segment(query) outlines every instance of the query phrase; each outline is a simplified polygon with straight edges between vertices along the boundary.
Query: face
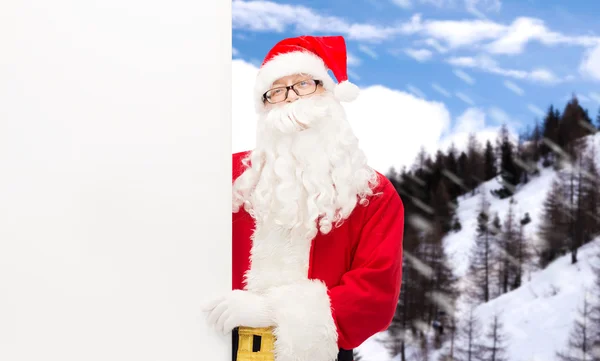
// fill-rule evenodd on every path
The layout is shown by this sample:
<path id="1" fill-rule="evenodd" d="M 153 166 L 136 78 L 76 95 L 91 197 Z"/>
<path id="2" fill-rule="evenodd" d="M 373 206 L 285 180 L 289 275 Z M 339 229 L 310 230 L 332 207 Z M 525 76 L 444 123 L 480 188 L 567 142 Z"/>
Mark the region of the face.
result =
<path id="1" fill-rule="evenodd" d="M 265 100 L 264 103 L 267 111 L 268 110 L 278 107 L 284 106 L 301 98 L 309 98 L 321 94 L 326 91 L 321 84 L 317 84 L 316 91 L 302 96 L 303 92 L 310 92 L 314 88 L 312 84 L 314 78 L 308 75 L 296 74 L 294 75 L 286 76 L 278 79 L 272 84 L 271 89 L 275 89 L 290 86 L 296 84 L 296 89 L 302 95 L 298 95 L 292 88 L 287 93 L 287 98 L 280 102 L 273 104 Z M 275 92 L 279 92 L 280 96 L 284 96 L 287 89 L 283 88 L 275 91 L 272 99 L 277 100 L 279 99 L 274 99 Z"/>
<path id="2" fill-rule="evenodd" d="M 318 230 L 327 234 L 339 222 L 350 214 L 360 199 L 372 194 L 370 187 L 376 175 L 369 167 L 349 124 L 343 107 L 334 94 L 321 86 L 305 87 L 301 82 L 312 78 L 298 74 L 281 78 L 274 82 L 272 88 L 296 85 L 301 97 L 291 89 L 285 99 L 285 87 L 279 102 L 271 104 L 267 100 L 257 119 L 256 145 L 249 158 L 251 165 L 235 182 L 233 192 L 233 212 L 243 207 L 258 221 L 257 227 L 289 229 L 299 239 L 314 236 Z"/>

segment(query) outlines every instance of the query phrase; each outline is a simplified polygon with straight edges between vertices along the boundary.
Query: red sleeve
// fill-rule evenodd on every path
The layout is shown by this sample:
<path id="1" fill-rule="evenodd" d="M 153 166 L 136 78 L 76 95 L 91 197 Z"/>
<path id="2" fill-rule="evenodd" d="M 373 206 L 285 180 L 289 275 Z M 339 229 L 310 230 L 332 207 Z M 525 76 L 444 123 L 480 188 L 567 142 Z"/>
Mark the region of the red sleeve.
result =
<path id="1" fill-rule="evenodd" d="M 397 192 L 386 178 L 382 188 L 382 195 L 371 198 L 360 237 L 351 268 L 341 279 L 341 284 L 327 291 L 330 298 L 333 318 L 338 332 L 338 347 L 345 349 L 352 349 L 357 347 L 374 334 L 385 330 L 390 324 L 395 313 L 400 293 L 402 274 L 404 211 L 403 204 Z"/>

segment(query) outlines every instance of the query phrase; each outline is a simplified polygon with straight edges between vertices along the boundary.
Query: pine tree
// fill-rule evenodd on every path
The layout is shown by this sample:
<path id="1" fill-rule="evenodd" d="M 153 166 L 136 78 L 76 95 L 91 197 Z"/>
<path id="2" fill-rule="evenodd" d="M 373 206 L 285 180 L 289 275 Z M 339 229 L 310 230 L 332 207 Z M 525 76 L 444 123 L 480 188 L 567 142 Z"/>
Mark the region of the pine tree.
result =
<path id="1" fill-rule="evenodd" d="M 516 267 L 517 269 L 516 262 L 518 233 L 514 210 L 515 198 L 511 198 L 509 202 L 509 207 L 504 222 L 498 245 L 499 246 L 500 270 L 500 281 L 502 293 L 506 293 L 514 288 L 510 281 L 517 274 Z"/>
<path id="2" fill-rule="evenodd" d="M 467 173 L 465 176 L 465 184 L 467 189 L 471 189 L 474 196 L 475 190 L 484 180 L 484 162 L 483 151 L 479 142 L 474 133 L 470 133 L 468 139 L 466 155 L 467 159 L 466 165 Z"/>
<path id="3" fill-rule="evenodd" d="M 424 169 L 426 165 L 426 161 L 429 156 L 427 152 L 426 151 L 424 146 L 421 146 L 414 162 L 412 170 L 414 171 L 419 169 L 420 170 Z"/>
<path id="4" fill-rule="evenodd" d="M 458 333 L 456 312 L 454 311 L 449 313 L 447 317 L 447 330 L 448 328 L 447 346 L 445 350 L 440 353 L 439 361 L 457 361 L 456 355 L 457 331 Z"/>
<path id="5" fill-rule="evenodd" d="M 496 158 L 495 154 L 494 149 L 489 139 L 486 143 L 484 154 L 484 182 L 494 178 L 497 174 L 496 167 Z"/>
<path id="6" fill-rule="evenodd" d="M 571 141 L 568 146 L 569 150 L 568 158 L 561 166 L 559 172 L 559 176 L 562 182 L 565 195 L 565 204 L 563 204 L 563 208 L 566 214 L 567 232 L 567 239 L 569 250 L 571 253 L 571 264 L 577 263 L 578 248 L 583 244 L 582 231 L 583 209 L 583 161 L 582 157 L 586 147 L 584 138 L 579 138 Z"/>
<path id="7" fill-rule="evenodd" d="M 584 176 L 582 182 L 582 202 L 581 206 L 583 213 L 582 218 L 583 238 L 586 243 L 600 233 L 600 173 L 597 166 L 596 159 L 596 150 L 593 146 L 588 153 L 584 156 L 583 160 Z"/>
<path id="8" fill-rule="evenodd" d="M 571 100 L 567 103 L 560 119 L 559 132 L 559 144 L 565 151 L 570 161 L 572 162 L 576 159 L 578 152 L 574 141 L 592 133 L 589 128 L 592 128 L 590 116 L 587 113 L 581 106 L 577 98 L 574 95 Z"/>
<path id="9" fill-rule="evenodd" d="M 535 164 L 540 160 L 541 156 L 540 149 L 541 149 L 543 133 L 542 135 L 542 129 L 537 119 L 536 119 L 534 127 L 530 138 L 532 150 L 532 160 Z"/>
<path id="10" fill-rule="evenodd" d="M 472 247 L 468 274 L 471 279 L 472 283 L 469 294 L 472 298 L 474 302 L 487 302 L 491 299 L 490 292 L 492 277 L 492 266 L 493 260 L 492 249 L 494 237 L 490 229 L 490 223 L 489 204 L 483 191 L 481 197 L 477 220 L 477 227 L 475 245 Z"/>
<path id="11" fill-rule="evenodd" d="M 410 341 L 410 337 L 415 331 L 413 326 L 415 321 L 420 318 L 424 311 L 423 303 L 426 299 L 423 287 L 423 280 L 430 278 L 431 271 L 427 265 L 421 264 L 419 258 L 423 256 L 421 239 L 418 234 L 420 232 L 411 222 L 407 222 L 405 229 L 406 236 L 404 238 L 404 255 L 407 262 L 403 262 L 403 270 L 401 290 L 400 295 L 395 314 L 387 331 L 388 337 L 384 345 L 392 358 L 400 355 L 400 361 L 406 361 L 406 346 Z"/>
<path id="12" fill-rule="evenodd" d="M 496 313 L 493 316 L 490 326 L 486 335 L 487 341 L 483 347 L 486 353 L 485 359 L 488 361 L 508 361 L 506 354 L 508 345 L 506 344 L 507 340 L 504 331 L 503 324 L 500 318 L 500 315 Z"/>
<path id="13" fill-rule="evenodd" d="M 502 288 L 502 284 L 500 281 L 502 277 L 503 261 L 503 255 L 501 247 L 503 233 L 502 224 L 498 213 L 496 212 L 489 227 L 489 232 L 493 239 L 492 255 L 493 257 L 492 267 L 491 271 L 493 276 L 499 281 L 495 282 L 491 282 L 489 286 L 495 286 L 490 291 L 490 298 L 493 299 L 503 294 Z"/>
<path id="14" fill-rule="evenodd" d="M 556 355 L 560 361 L 584 361 L 593 360 L 593 356 L 590 354 L 593 348 L 595 341 L 593 338 L 593 325 L 591 324 L 592 308 L 590 305 L 589 297 L 586 292 L 583 302 L 583 307 L 579 310 L 579 314 L 575 321 L 567 342 L 566 350 L 557 352 Z"/>
<path id="15" fill-rule="evenodd" d="M 539 252 L 540 263 L 540 267 L 544 268 L 550 263 L 560 256 L 566 246 L 567 232 L 568 228 L 567 217 L 568 213 L 564 209 L 565 200 L 563 188 L 560 180 L 557 176 L 553 181 L 550 189 L 547 193 L 543 206 L 540 225 L 538 230 L 538 234 L 543 244 Z"/>
<path id="16" fill-rule="evenodd" d="M 391 323 L 387 330 L 388 340 L 386 340 L 385 345 L 391 357 L 393 358 L 400 354 L 400 361 L 406 361 L 406 357 L 405 353 L 406 347 L 406 336 L 410 331 L 410 325 L 414 316 L 411 306 L 411 298 L 414 294 L 414 291 L 418 291 L 414 282 L 417 277 L 415 270 L 410 263 L 406 262 L 403 265 L 403 276 L 400 295 L 396 310 Z"/>
<path id="17" fill-rule="evenodd" d="M 529 243 L 526 237 L 524 230 L 527 223 L 527 219 L 523 218 L 520 222 L 518 226 L 518 232 L 516 240 L 516 252 L 514 262 L 515 272 L 513 280 L 512 289 L 516 289 L 520 287 L 522 283 L 525 268 L 529 263 L 530 259 L 531 261 L 532 254 Z"/>
<path id="18" fill-rule="evenodd" d="M 503 187 L 495 193 L 501 198 L 505 198 L 513 195 L 515 188 L 519 183 L 521 176 L 522 170 L 516 163 L 514 159 L 516 155 L 511 141 L 510 140 L 508 129 L 506 125 L 503 125 L 500 130 L 497 140 L 497 146 L 500 157 L 500 171 Z"/>
<path id="19" fill-rule="evenodd" d="M 466 152 L 461 152 L 458 158 L 457 163 L 459 177 L 463 180 L 463 183 L 467 185 L 472 183 L 470 174 L 469 161 Z M 466 187 L 462 189 L 457 189 L 455 196 L 458 196 L 464 194 L 466 189 L 472 189 Z"/>
<path id="20" fill-rule="evenodd" d="M 559 146 L 558 143 L 559 133 L 560 115 L 557 109 L 556 109 L 551 105 L 548 110 L 545 116 L 543 121 L 542 132 L 542 143 L 540 147 L 540 154 L 544 159 L 544 165 L 547 166 L 550 164 L 550 155 L 552 151 L 553 146 Z"/>
<path id="21" fill-rule="evenodd" d="M 446 186 L 445 182 L 439 181 L 435 190 L 431 196 L 431 201 L 430 205 L 433 210 L 433 220 L 434 224 L 439 225 L 441 234 L 446 234 L 452 227 L 452 223 L 455 213 L 455 209 L 450 205 L 451 197 Z"/>

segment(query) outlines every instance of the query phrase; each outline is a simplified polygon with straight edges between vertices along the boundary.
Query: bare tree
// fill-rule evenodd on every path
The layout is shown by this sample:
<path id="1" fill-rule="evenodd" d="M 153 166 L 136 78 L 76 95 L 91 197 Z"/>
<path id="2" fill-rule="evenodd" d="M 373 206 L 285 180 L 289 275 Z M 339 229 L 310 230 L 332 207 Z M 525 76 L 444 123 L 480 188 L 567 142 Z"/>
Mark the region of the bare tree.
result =
<path id="1" fill-rule="evenodd" d="M 457 341 L 454 350 L 454 360 L 459 361 L 485 361 L 485 349 L 482 347 L 480 339 L 482 335 L 481 330 L 481 322 L 474 312 L 474 306 L 471 306 L 464 320 L 462 320 L 457 333 Z"/>
<path id="2" fill-rule="evenodd" d="M 513 289 L 514 285 L 510 281 L 517 272 L 517 265 L 518 239 L 518 228 L 514 210 L 515 199 L 511 198 L 509 202 L 509 207 L 504 222 L 501 234 L 498 240 L 498 245 L 497 249 L 500 262 L 500 277 L 501 293 L 506 293 Z"/>
<path id="3" fill-rule="evenodd" d="M 516 246 L 515 262 L 514 266 L 515 272 L 513 275 L 513 281 L 512 288 L 515 289 L 519 288 L 521 285 L 525 267 L 528 265 L 532 257 L 532 253 L 531 246 L 527 239 L 525 234 L 524 229 L 527 223 L 525 219 L 521 219 L 519 226 L 519 230 L 517 236 L 515 240 L 516 242 L 515 246 Z"/>
<path id="4" fill-rule="evenodd" d="M 504 333 L 503 324 L 500 318 L 500 315 L 496 313 L 494 315 L 486 336 L 487 340 L 486 344 L 483 347 L 486 353 L 485 359 L 488 361 L 508 361 L 506 354 L 506 350 L 507 346 L 506 341 L 506 336 Z"/>
<path id="5" fill-rule="evenodd" d="M 586 292 L 583 301 L 583 307 L 579 309 L 578 316 L 575 321 L 568 340 L 566 350 L 557 352 L 556 355 L 560 361 L 594 361 L 593 357 L 591 353 L 594 342 L 591 321 L 591 313 L 592 309 L 590 306 L 589 297 Z"/>
<path id="6" fill-rule="evenodd" d="M 480 198 L 480 204 L 478 212 L 476 238 L 475 243 L 471 250 L 468 273 L 473 285 L 467 290 L 468 296 L 472 298 L 474 302 L 487 302 L 491 299 L 490 292 L 490 283 L 492 280 L 492 266 L 493 260 L 492 249 L 494 237 L 490 228 L 489 203 L 486 198 L 486 193 L 482 192 Z"/>
<path id="7" fill-rule="evenodd" d="M 550 263 L 560 256 L 562 250 L 566 247 L 567 229 L 567 219 L 568 213 L 564 211 L 565 198 L 562 185 L 560 180 L 557 176 L 553 181 L 550 189 L 547 193 L 543 206 L 540 225 L 538 229 L 538 234 L 543 243 L 542 247 L 539 253 L 540 259 L 540 267 L 544 268 Z"/>

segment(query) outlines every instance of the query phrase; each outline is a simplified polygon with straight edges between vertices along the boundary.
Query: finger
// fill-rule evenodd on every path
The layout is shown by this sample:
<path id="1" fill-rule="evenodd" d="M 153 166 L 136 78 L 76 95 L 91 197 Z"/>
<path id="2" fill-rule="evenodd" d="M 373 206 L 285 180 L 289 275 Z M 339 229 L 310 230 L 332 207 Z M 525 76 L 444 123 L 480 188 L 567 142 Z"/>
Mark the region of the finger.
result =
<path id="1" fill-rule="evenodd" d="M 208 317 L 208 323 L 212 326 L 214 327 L 222 313 L 227 310 L 228 306 L 226 301 L 223 301 L 214 308 L 211 312 Z"/>
<path id="2" fill-rule="evenodd" d="M 242 326 L 243 325 L 239 325 L 235 318 L 231 317 L 228 317 L 224 324 L 223 329 L 223 334 L 225 335 L 231 332 L 234 328 L 238 326 Z"/>
<path id="3" fill-rule="evenodd" d="M 223 333 L 225 333 L 224 328 L 225 323 L 230 319 L 231 311 L 229 310 L 225 310 L 220 316 L 215 327 L 217 327 L 215 328 Z"/>
<path id="4" fill-rule="evenodd" d="M 214 299 L 204 303 L 201 308 L 203 312 L 208 312 L 212 310 L 220 303 L 226 298 L 224 297 L 219 297 L 221 298 Z"/>

